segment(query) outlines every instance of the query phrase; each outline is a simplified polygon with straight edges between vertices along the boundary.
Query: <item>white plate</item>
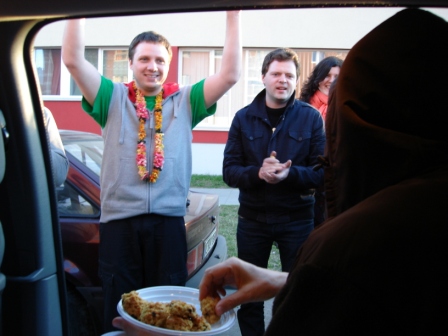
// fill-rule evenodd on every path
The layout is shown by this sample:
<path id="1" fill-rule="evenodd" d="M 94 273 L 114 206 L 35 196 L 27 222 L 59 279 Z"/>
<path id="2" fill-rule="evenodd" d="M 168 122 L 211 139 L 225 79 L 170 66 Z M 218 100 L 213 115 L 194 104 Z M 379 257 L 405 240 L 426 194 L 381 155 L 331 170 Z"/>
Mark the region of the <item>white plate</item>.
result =
<path id="1" fill-rule="evenodd" d="M 235 324 L 236 316 L 234 310 L 232 310 L 223 314 L 218 322 L 210 326 L 213 328 L 207 331 L 194 332 L 180 331 L 156 327 L 139 321 L 125 312 L 122 306 L 122 302 L 121 299 L 117 306 L 118 313 L 126 320 L 143 329 L 151 331 L 151 335 L 168 335 L 173 336 L 202 335 L 206 336 L 211 335 L 218 335 L 230 329 Z M 137 290 L 141 298 L 148 301 L 157 302 L 169 302 L 173 300 L 181 300 L 187 303 L 194 305 L 198 314 L 201 315 L 201 312 L 199 298 L 199 290 L 194 288 L 175 286 L 158 286 Z"/>

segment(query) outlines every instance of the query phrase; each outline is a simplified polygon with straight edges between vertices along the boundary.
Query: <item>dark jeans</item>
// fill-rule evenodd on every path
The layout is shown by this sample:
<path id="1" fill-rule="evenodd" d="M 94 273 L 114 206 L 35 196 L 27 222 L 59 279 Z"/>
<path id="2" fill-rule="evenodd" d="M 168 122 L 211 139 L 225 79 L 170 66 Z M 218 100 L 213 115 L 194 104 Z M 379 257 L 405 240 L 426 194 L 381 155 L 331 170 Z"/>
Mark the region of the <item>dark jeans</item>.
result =
<path id="1" fill-rule="evenodd" d="M 276 242 L 279 248 L 282 267 L 282 271 L 288 272 L 300 247 L 307 238 L 313 229 L 314 225 L 313 219 L 303 220 L 278 224 L 268 224 L 238 217 L 237 239 L 238 257 L 243 260 L 260 267 L 267 268 L 270 255 L 273 243 Z M 263 335 L 265 331 L 264 318 L 264 302 L 257 302 L 255 303 L 243 304 L 237 313 L 239 326 L 243 336 L 259 336 Z"/>
<path id="2" fill-rule="evenodd" d="M 112 319 L 118 315 L 117 306 L 122 294 L 130 291 L 152 286 L 165 285 L 177 285 L 182 286 L 186 283 L 187 273 L 186 263 L 187 257 L 186 230 L 183 217 L 171 217 L 149 214 L 100 224 L 99 267 L 99 275 L 102 281 L 104 297 L 104 332 L 115 330 L 112 325 Z"/>

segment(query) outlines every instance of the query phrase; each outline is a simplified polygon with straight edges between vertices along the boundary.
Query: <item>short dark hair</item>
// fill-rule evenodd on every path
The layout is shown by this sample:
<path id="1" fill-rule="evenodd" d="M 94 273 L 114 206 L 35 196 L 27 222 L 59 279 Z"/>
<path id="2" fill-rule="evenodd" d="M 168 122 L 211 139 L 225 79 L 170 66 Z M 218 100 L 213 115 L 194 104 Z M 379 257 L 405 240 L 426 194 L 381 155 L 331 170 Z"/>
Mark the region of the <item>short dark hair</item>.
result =
<path id="1" fill-rule="evenodd" d="M 319 87 L 319 83 L 323 81 L 333 67 L 342 67 L 343 61 L 337 57 L 333 56 L 329 56 L 320 61 L 315 67 L 306 81 L 304 82 L 299 99 L 305 102 L 309 103 L 311 98 L 318 89 Z"/>
<path id="2" fill-rule="evenodd" d="M 172 57 L 172 52 L 170 43 L 168 41 L 164 36 L 157 33 L 153 31 L 146 31 L 148 32 L 143 32 L 138 35 L 134 38 L 129 46 L 129 49 L 128 54 L 129 60 L 133 61 L 133 59 L 137 45 L 142 42 L 148 42 L 156 44 L 162 44 L 167 50 L 169 55 L 170 61 Z"/>
<path id="3" fill-rule="evenodd" d="M 267 73 L 268 70 L 270 65 L 274 60 L 281 61 L 285 61 L 292 60 L 294 64 L 296 67 L 296 71 L 297 79 L 299 78 L 300 74 L 300 68 L 298 56 L 292 49 L 284 48 L 279 48 L 277 49 L 272 51 L 265 56 L 263 63 L 261 72 L 263 76 Z"/>

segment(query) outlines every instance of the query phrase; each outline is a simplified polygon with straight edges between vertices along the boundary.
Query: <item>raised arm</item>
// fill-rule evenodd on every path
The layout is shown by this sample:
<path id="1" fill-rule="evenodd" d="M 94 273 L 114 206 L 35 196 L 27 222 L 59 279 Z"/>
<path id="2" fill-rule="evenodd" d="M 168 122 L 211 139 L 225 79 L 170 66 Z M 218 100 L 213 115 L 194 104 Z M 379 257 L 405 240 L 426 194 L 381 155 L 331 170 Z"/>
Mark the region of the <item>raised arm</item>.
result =
<path id="1" fill-rule="evenodd" d="M 93 105 L 95 99 L 99 89 L 101 81 L 101 77 L 97 69 L 85 59 L 84 52 L 85 49 L 84 34 L 85 19 L 76 19 L 67 21 L 63 37 L 62 46 L 62 60 L 79 87 L 82 94 L 89 103 L 89 104 Z"/>
<path id="2" fill-rule="evenodd" d="M 204 85 L 204 91 L 205 103 L 207 108 L 211 106 L 219 100 L 240 78 L 242 63 L 242 49 L 241 42 L 240 19 L 241 11 L 228 11 L 226 14 L 226 34 L 222 58 L 222 62 L 220 70 L 215 74 L 206 79 Z"/>

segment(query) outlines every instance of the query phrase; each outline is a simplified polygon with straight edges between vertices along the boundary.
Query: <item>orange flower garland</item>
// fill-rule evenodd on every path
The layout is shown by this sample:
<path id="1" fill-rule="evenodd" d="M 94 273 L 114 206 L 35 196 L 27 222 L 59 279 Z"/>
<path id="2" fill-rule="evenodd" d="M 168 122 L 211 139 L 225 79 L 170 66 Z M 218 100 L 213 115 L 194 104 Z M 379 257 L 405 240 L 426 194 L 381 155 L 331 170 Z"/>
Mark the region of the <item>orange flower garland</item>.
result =
<path id="1" fill-rule="evenodd" d="M 149 117 L 149 112 L 146 106 L 145 98 L 134 82 L 133 86 L 136 96 L 136 103 L 135 101 L 136 112 L 139 122 L 138 140 L 136 160 L 138 169 L 138 173 L 142 181 L 143 180 L 148 180 L 152 183 L 156 182 L 163 167 L 164 161 L 163 141 L 164 133 L 162 133 L 162 124 L 163 118 L 162 114 L 163 88 L 156 97 L 154 111 L 155 142 L 153 160 L 153 168 L 150 174 L 147 168 L 147 157 L 145 141 L 146 135 L 145 125 L 146 121 Z"/>

